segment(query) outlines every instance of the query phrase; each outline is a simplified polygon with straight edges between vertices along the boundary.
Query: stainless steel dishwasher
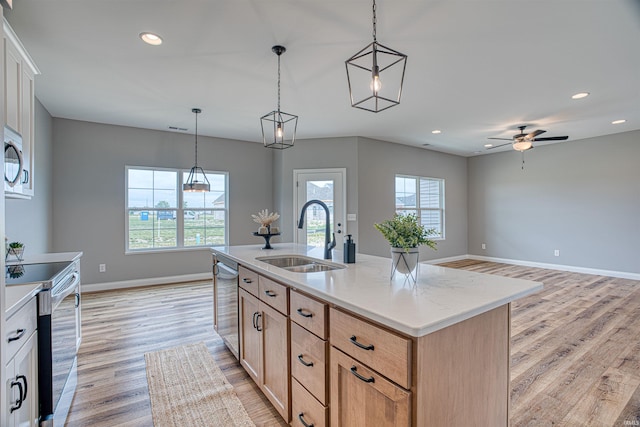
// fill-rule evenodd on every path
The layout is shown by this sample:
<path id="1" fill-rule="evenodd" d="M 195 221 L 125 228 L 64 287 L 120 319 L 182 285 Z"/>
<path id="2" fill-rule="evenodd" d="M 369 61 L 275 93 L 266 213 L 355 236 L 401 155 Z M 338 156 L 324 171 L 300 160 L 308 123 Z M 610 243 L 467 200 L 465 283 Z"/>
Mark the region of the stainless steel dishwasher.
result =
<path id="1" fill-rule="evenodd" d="M 213 254 L 213 272 L 214 328 L 237 359 L 239 358 L 239 331 L 238 327 L 239 323 L 238 314 L 238 264 L 229 258 L 219 254 Z"/>

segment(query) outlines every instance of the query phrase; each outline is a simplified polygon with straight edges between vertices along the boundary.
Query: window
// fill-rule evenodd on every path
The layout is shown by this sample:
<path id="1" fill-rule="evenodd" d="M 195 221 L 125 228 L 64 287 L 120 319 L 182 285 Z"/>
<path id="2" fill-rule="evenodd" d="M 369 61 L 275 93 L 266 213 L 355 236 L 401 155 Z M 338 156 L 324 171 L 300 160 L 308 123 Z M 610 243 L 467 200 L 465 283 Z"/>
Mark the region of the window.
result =
<path id="1" fill-rule="evenodd" d="M 145 251 L 162 249 L 222 245 L 227 244 L 228 238 L 228 190 L 228 174 L 224 172 L 205 172 L 211 184 L 211 191 L 202 193 L 182 192 L 182 185 L 189 175 L 187 170 L 134 167 L 126 167 L 126 246 L 126 252 Z"/>
<path id="2" fill-rule="evenodd" d="M 437 239 L 444 239 L 445 235 L 444 218 L 444 181 L 443 179 L 396 175 L 395 180 L 395 198 L 396 212 L 399 214 L 416 214 L 419 218 L 422 225 L 429 229 L 435 229 L 437 233 Z"/>

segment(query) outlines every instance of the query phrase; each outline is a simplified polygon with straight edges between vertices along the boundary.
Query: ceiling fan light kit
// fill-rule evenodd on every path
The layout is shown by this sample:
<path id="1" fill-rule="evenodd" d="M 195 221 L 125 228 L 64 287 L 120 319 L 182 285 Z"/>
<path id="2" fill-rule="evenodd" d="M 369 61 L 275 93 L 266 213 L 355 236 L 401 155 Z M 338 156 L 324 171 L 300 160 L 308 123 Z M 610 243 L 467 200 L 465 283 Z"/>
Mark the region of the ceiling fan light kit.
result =
<path id="1" fill-rule="evenodd" d="M 378 43 L 376 31 L 377 19 L 376 14 L 376 2 L 373 0 L 373 42 L 369 44 L 345 61 L 350 99 L 353 107 L 376 113 L 398 105 L 400 102 L 406 66 L 407 56 L 395 50 Z"/>
<path id="2" fill-rule="evenodd" d="M 277 55 L 278 59 L 277 102 L 277 109 L 268 113 L 261 117 L 261 126 L 264 146 L 268 148 L 277 149 L 284 149 L 293 147 L 297 129 L 298 116 L 281 111 L 280 104 L 280 82 L 281 78 L 280 65 L 280 57 L 287 49 L 283 46 L 277 45 L 272 47 L 272 51 Z M 291 139 L 288 141 L 288 133 L 290 133 Z"/>

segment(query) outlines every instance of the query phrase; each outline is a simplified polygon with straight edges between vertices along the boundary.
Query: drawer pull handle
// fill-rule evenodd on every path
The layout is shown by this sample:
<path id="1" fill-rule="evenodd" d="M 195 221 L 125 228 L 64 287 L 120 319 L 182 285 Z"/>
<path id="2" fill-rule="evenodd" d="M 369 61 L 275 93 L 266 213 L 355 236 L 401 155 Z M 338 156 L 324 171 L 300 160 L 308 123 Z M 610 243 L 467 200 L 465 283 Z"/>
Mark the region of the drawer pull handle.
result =
<path id="1" fill-rule="evenodd" d="M 312 362 L 308 362 L 304 361 L 302 353 L 297 356 L 298 359 L 304 366 L 309 367 L 313 367 L 314 365 L 314 363 Z"/>
<path id="2" fill-rule="evenodd" d="M 252 283 L 252 280 L 249 278 L 243 278 L 243 280 L 242 278 L 243 282 L 248 284 Z"/>
<path id="3" fill-rule="evenodd" d="M 20 339 L 25 334 L 26 330 L 21 328 L 16 330 L 16 335 L 8 338 L 8 342 L 16 341 Z"/>
<path id="4" fill-rule="evenodd" d="M 358 347 L 365 350 L 372 351 L 374 350 L 374 346 L 373 344 L 367 345 L 362 344 L 358 342 L 356 337 L 354 334 L 350 339 L 351 342 Z"/>
<path id="5" fill-rule="evenodd" d="M 277 296 L 278 295 L 274 292 L 270 290 L 265 290 L 264 292 L 268 297 L 272 297 L 272 298 Z"/>
<path id="6" fill-rule="evenodd" d="M 305 414 L 301 413 L 298 416 L 298 417 L 300 421 L 303 425 L 305 427 L 314 427 L 314 424 L 309 424 L 304 420 L 303 415 Z"/>
<path id="7" fill-rule="evenodd" d="M 353 374 L 359 379 L 367 383 L 371 383 L 375 382 L 375 381 L 374 377 L 371 377 L 367 378 L 357 373 L 357 369 L 356 366 L 352 366 L 350 369 L 351 373 Z"/>
<path id="8" fill-rule="evenodd" d="M 298 314 L 304 317 L 309 318 L 313 317 L 313 313 L 304 313 L 302 308 L 298 308 L 297 311 Z"/>

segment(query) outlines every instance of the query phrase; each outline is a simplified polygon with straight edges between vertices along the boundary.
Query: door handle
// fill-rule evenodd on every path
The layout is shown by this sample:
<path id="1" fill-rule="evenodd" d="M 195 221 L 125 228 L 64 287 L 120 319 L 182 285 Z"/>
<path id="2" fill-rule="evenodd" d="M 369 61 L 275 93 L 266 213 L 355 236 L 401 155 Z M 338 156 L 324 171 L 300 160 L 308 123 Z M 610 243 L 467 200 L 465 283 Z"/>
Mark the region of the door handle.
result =
<path id="1" fill-rule="evenodd" d="M 17 410 L 21 408 L 23 401 L 23 390 L 22 383 L 19 381 L 11 381 L 10 386 L 12 388 L 17 385 L 19 393 L 19 397 L 15 404 L 10 407 L 10 413 L 12 413 Z M 16 380 L 18 379 L 16 376 Z"/>
<path id="2" fill-rule="evenodd" d="M 256 328 L 257 330 L 256 317 L 258 313 L 259 312 L 254 312 L 252 318 L 252 324 L 255 330 Z"/>
<path id="3" fill-rule="evenodd" d="M 258 322 L 261 322 L 262 315 L 261 313 L 257 313 L 256 320 L 256 327 L 257 331 L 261 332 L 263 329 Z"/>

